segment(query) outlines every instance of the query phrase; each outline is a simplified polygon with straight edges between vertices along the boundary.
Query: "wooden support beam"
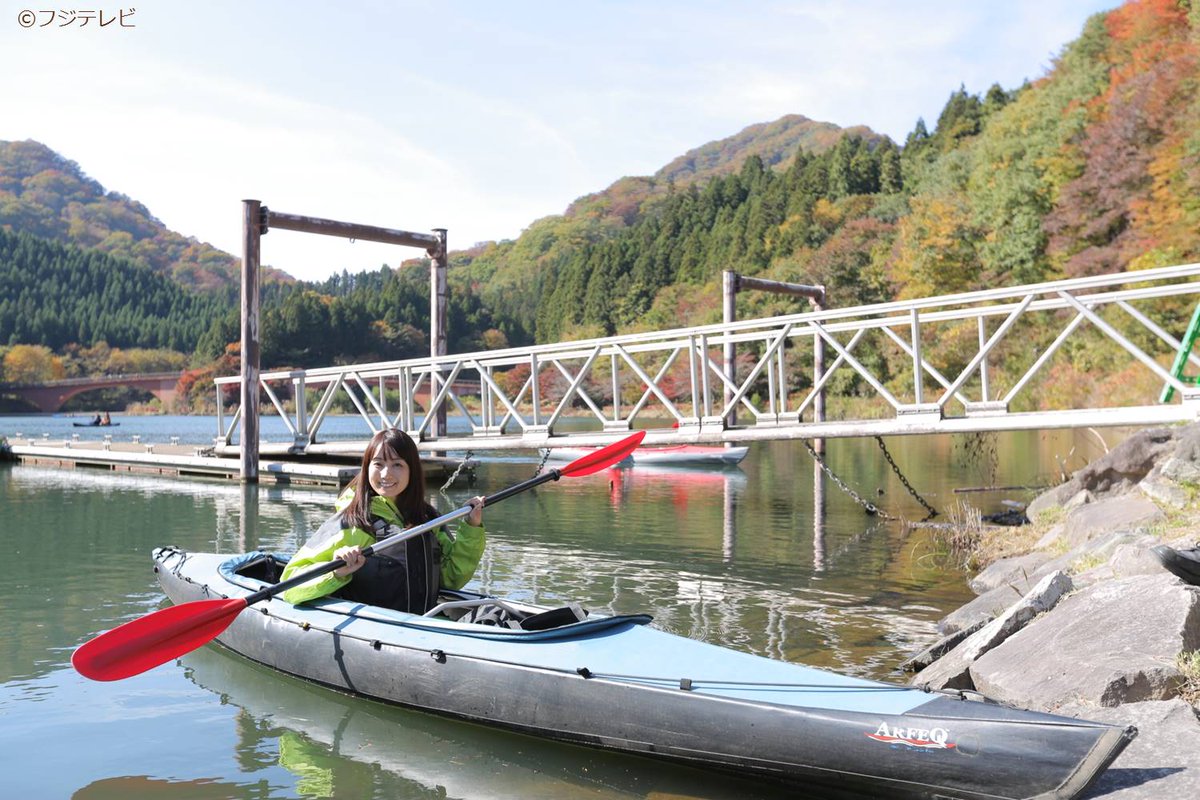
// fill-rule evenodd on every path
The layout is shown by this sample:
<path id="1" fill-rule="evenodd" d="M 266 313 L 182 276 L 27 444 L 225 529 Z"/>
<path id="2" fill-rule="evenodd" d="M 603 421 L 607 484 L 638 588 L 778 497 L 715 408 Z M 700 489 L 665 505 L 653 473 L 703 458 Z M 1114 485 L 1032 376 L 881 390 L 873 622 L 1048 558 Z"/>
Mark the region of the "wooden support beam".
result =
<path id="1" fill-rule="evenodd" d="M 440 238 L 435 235 L 405 231 L 290 214 L 270 210 L 264 207 L 265 215 L 265 228 L 263 232 L 275 228 L 359 240 L 424 248 L 432 256 L 437 249 L 444 244 L 444 237 Z"/>
<path id="2" fill-rule="evenodd" d="M 259 200 L 243 199 L 243 256 L 241 274 L 241 308 L 240 399 L 242 412 L 241 429 L 241 459 L 240 478 L 243 483 L 258 483 L 259 433 L 258 391 L 260 368 L 259 308 L 259 272 L 261 236 L 265 228 L 263 210 Z M 218 391 L 218 403 L 222 400 Z"/>

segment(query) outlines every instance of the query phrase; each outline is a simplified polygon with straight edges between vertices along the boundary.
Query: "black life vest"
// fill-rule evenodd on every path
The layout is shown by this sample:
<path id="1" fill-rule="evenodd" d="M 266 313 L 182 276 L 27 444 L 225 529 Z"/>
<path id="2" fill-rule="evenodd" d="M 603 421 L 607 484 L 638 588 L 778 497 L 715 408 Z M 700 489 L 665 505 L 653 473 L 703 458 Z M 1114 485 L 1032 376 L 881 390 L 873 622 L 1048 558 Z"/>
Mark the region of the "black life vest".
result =
<path id="1" fill-rule="evenodd" d="M 350 583 L 336 593 L 338 597 L 355 602 L 422 615 L 436 604 L 440 583 L 441 551 L 434 531 L 429 531 L 379 553 L 368 556 L 362 567 L 352 574 Z M 378 518 L 374 520 L 373 529 L 378 542 L 403 530 Z"/>

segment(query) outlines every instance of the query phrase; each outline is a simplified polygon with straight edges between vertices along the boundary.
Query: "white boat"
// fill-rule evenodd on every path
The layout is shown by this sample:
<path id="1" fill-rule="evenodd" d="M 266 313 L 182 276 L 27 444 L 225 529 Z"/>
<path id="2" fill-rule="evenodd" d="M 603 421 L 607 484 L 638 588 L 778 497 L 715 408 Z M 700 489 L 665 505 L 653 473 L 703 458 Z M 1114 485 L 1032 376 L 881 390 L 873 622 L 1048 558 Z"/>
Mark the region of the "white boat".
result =
<path id="1" fill-rule="evenodd" d="M 730 466 L 739 464 L 749 452 L 749 446 L 730 447 L 697 445 L 686 445 L 639 447 L 628 458 L 614 466 L 646 465 L 667 466 Z M 593 452 L 595 448 L 564 448 L 550 448 L 549 459 L 556 461 L 571 461 Z"/>
<path id="2" fill-rule="evenodd" d="M 746 457 L 749 450 L 748 446 L 729 447 L 696 445 L 680 445 L 678 446 L 642 447 L 635 451 L 632 456 L 635 464 L 658 465 L 668 466 L 673 465 L 737 465 Z"/>

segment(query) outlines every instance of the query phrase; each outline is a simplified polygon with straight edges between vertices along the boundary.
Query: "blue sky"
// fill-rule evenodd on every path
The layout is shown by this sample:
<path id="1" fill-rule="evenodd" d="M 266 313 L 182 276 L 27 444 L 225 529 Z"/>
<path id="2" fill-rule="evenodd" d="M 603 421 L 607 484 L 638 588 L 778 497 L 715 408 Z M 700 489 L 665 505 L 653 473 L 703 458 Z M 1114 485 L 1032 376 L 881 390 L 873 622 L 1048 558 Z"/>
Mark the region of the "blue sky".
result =
<path id="1" fill-rule="evenodd" d="M 961 85 L 978 94 L 996 82 L 1008 89 L 1045 74 L 1064 45 L 1077 37 L 1090 14 L 1117 6 L 1116 0 L 865 0 L 841 3 L 830 0 L 667 0 L 304 2 L 253 0 L 194 3 L 142 0 L 128 5 L 0 0 L 0 140 L 38 139 L 73 161 L 107 188 L 141 201 L 169 227 L 238 254 L 242 198 L 256 198 L 277 210 L 416 231 L 446 227 L 452 249 L 515 236 L 534 219 L 562 212 L 571 201 L 627 175 L 648 175 L 689 149 L 793 112 L 844 126 L 864 124 L 901 142 L 920 116 L 932 126 L 950 93 Z M 419 251 L 276 231 L 263 240 L 263 260 L 306 280 L 397 263 Z M 49 23 L 48 10 L 126 14 L 128 27 Z M 21 11 L 33 11 L 34 27 L 21 27 Z"/>

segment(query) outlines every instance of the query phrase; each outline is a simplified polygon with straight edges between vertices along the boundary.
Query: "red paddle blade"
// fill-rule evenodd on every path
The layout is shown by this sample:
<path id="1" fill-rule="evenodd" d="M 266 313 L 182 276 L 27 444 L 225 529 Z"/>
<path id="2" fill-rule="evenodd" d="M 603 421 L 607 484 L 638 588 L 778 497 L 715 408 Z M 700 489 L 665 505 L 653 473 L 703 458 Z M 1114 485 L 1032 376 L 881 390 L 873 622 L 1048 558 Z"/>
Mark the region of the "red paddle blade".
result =
<path id="1" fill-rule="evenodd" d="M 79 647 L 71 657 L 72 665 L 82 676 L 99 681 L 115 681 L 136 675 L 196 649 L 219 635 L 247 605 L 244 598 L 197 601 L 169 607 L 131 621 L 98 636 Z"/>
<path id="2" fill-rule="evenodd" d="M 561 475 L 568 477 L 581 477 L 595 473 L 623 460 L 639 446 L 646 434 L 645 429 L 636 432 L 625 438 L 573 461 L 560 470 Z"/>

